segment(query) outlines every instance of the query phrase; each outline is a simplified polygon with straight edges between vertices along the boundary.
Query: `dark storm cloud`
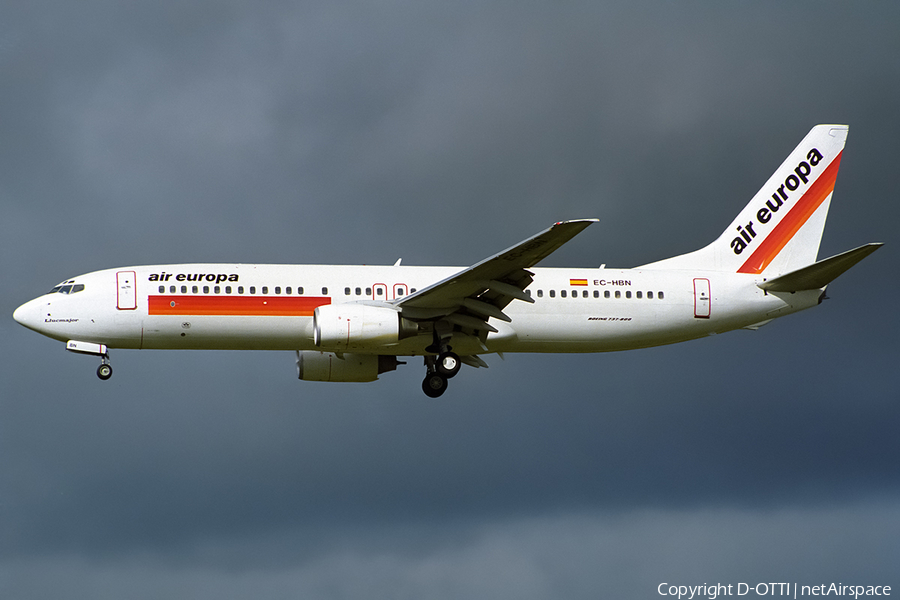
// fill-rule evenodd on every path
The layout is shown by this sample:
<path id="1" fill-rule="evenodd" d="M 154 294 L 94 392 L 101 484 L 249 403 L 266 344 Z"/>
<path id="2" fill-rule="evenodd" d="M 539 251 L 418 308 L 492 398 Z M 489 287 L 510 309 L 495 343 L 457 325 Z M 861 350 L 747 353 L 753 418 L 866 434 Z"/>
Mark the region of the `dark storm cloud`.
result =
<path id="1" fill-rule="evenodd" d="M 548 264 L 632 266 L 694 249 L 715 238 L 815 122 L 844 122 L 851 127 L 821 252 L 827 256 L 871 240 L 890 244 L 834 283 L 823 306 L 765 327 L 674 347 L 612 355 L 487 357 L 491 369 L 465 372 L 438 404 L 420 399 L 418 360 L 370 385 L 297 383 L 290 353 L 114 353 L 117 376 L 101 386 L 92 363 L 6 320 L 0 429 L 0 554 L 10 597 L 43 597 L 111 582 L 109 598 L 141 586 L 147 598 L 195 588 L 197 597 L 237 597 L 249 589 L 326 597 L 460 597 L 594 597 L 610 581 L 611 595 L 647 597 L 663 577 L 889 577 L 897 547 L 884 523 L 897 522 L 896 330 L 893 225 L 897 220 L 895 163 L 900 72 L 899 12 L 892 4 L 705 5 L 685 3 L 431 6 L 264 3 L 99 3 L 24 3 L 10 10 L 0 28 L 0 199 L 4 314 L 70 275 L 116 265 L 173 261 L 235 261 L 471 264 L 563 218 L 599 216 L 596 224 L 548 260 Z M 786 535 L 794 552 L 773 553 L 769 536 Z"/>

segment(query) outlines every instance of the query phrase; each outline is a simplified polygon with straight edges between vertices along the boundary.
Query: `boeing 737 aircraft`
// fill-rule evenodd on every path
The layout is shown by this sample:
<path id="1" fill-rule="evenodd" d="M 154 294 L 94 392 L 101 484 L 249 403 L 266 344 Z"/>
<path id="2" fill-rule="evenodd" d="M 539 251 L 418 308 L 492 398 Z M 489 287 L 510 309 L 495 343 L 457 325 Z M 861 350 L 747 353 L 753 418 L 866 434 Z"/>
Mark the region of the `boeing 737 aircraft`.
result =
<path id="1" fill-rule="evenodd" d="M 605 352 L 669 344 L 742 328 L 755 329 L 772 320 L 819 304 L 830 282 L 882 245 L 874 243 L 816 262 L 848 127 L 841 125 L 819 125 L 814 127 L 716 241 L 696 251 L 631 269 L 595 268 L 538 268 L 534 266 L 596 220 L 564 221 L 470 267 L 365 266 L 198 264 L 121 267 L 72 277 L 14 311 L 15 321 L 50 338 L 66 342 L 66 350 L 100 357 L 99 378 L 110 378 L 109 348 L 295 350 L 300 380 L 367 383 L 402 364 L 397 357 L 423 356 L 426 373 L 422 388 L 429 397 L 439 397 L 462 366 L 487 367 L 480 354 L 522 352 Z"/>

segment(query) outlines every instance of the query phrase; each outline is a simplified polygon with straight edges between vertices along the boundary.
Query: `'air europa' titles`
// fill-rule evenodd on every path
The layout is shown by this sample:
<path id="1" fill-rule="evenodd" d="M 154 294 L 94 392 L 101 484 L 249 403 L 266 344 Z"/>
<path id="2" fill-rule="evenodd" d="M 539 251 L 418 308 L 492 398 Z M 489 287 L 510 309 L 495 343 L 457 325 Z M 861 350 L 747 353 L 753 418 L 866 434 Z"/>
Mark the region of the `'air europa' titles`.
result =
<path id="1" fill-rule="evenodd" d="M 158 281 L 162 282 L 169 281 L 172 277 L 176 281 L 182 282 L 187 281 L 196 282 L 205 281 L 213 283 L 230 282 L 239 282 L 239 275 L 235 274 L 225 274 L 223 273 L 215 274 L 195 273 L 191 274 L 179 273 L 175 274 L 163 272 L 151 274 L 148 278 L 148 281 Z"/>
<path id="2" fill-rule="evenodd" d="M 800 186 L 809 183 L 809 177 L 814 167 L 819 165 L 824 156 L 814 147 L 807 153 L 807 160 L 800 162 L 794 170 L 766 201 L 764 206 L 760 207 L 756 213 L 756 222 L 752 220 L 745 225 L 740 225 L 736 228 L 739 235 L 732 240 L 730 244 L 735 255 L 740 255 L 759 233 L 753 228 L 757 222 L 762 225 L 769 223 L 775 213 L 779 211 L 785 202 L 789 200 L 790 192 L 796 191 Z"/>

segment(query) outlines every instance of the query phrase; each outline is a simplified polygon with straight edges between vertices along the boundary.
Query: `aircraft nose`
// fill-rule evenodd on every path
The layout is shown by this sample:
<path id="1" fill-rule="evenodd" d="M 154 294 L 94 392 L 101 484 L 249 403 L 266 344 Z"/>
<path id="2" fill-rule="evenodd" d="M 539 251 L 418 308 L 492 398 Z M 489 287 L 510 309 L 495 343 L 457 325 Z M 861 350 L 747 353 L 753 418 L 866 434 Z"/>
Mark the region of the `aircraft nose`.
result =
<path id="1" fill-rule="evenodd" d="M 38 314 L 37 308 L 34 301 L 32 300 L 20 306 L 14 311 L 13 316 L 14 320 L 27 328 L 33 329 L 37 328 Z"/>

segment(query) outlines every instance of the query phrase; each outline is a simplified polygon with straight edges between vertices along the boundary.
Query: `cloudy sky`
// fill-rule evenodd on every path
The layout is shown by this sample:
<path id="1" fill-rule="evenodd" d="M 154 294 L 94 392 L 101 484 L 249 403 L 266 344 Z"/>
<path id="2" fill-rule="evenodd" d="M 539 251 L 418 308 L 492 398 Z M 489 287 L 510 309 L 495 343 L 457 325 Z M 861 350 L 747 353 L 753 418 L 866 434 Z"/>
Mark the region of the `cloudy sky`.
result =
<path id="1" fill-rule="evenodd" d="M 900 137 L 900 8 L 896 3 L 760 2 L 327 2 L 160 0 L 61 2 L 2 2 L 0 30 L 0 309 L 0 562 L 0 597 L 18 599 L 449 598 L 545 599 L 654 598 L 659 584 L 790 582 L 891 585 L 900 590 L 900 404 L 898 400 L 898 141 Z M 887 246 L 835 282 L 824 305 L 764 327 L 670 347 L 606 355 L 487 357 L 491 369 L 465 370 L 438 402 L 422 396 L 417 361 L 368 385 L 297 382 L 291 353 L 118 351 L 112 355 L 117 374 L 105 384 L 95 377 L 96 363 L 19 326 L 10 318 L 15 307 L 73 275 L 115 266 L 177 262 L 259 262 L 469 265 L 566 217 L 602 219 L 545 262 L 552 266 L 633 266 L 695 249 L 715 238 L 814 124 L 847 123 L 851 128 L 820 253 L 825 257 L 873 240 Z"/>

